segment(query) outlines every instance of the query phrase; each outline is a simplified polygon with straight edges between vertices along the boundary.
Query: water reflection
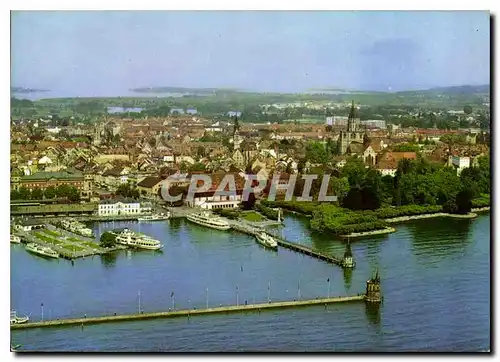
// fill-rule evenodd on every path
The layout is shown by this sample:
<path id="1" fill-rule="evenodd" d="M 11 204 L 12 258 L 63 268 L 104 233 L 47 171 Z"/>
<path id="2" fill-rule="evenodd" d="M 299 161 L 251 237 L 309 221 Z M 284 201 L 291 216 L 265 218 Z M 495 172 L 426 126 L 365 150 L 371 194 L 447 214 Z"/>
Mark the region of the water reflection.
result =
<path id="1" fill-rule="evenodd" d="M 381 303 L 366 303 L 365 308 L 365 312 L 367 319 L 371 324 L 378 325 L 380 324 L 380 311 Z"/>
<path id="2" fill-rule="evenodd" d="M 111 268 L 116 266 L 116 263 L 118 252 L 111 252 L 113 253 L 102 254 L 101 257 L 101 261 L 102 265 L 106 268 Z"/>
<path id="3" fill-rule="evenodd" d="M 352 279 L 353 269 L 351 268 L 344 268 L 343 270 L 344 282 L 345 290 L 348 295 L 352 284 Z"/>
<path id="4" fill-rule="evenodd" d="M 441 257 L 445 256 L 447 257 L 464 253 L 468 244 L 473 240 L 470 235 L 472 220 L 468 219 L 449 219 L 438 218 L 434 219 L 413 221 L 406 226 L 412 237 L 413 251 L 416 256 L 434 257 L 438 256 Z"/>

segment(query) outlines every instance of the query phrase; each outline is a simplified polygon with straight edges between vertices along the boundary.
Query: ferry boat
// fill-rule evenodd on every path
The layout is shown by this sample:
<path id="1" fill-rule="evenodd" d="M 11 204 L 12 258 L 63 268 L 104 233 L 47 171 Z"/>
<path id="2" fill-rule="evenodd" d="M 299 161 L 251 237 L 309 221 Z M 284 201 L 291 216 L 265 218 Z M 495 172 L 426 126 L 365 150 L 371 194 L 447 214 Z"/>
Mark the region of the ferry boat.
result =
<path id="1" fill-rule="evenodd" d="M 170 214 L 168 211 L 166 214 L 162 213 L 158 214 L 148 215 L 142 216 L 137 219 L 139 221 L 160 221 L 167 220 L 170 218 Z"/>
<path id="2" fill-rule="evenodd" d="M 160 250 L 163 246 L 159 241 L 151 238 L 143 234 L 136 233 L 128 229 L 124 229 L 124 230 L 120 232 L 116 238 L 117 243 L 125 245 L 142 249 L 153 250 Z"/>
<path id="3" fill-rule="evenodd" d="M 15 243 L 17 244 L 21 243 L 21 241 L 20 237 L 19 237 L 15 235 L 11 234 L 10 237 L 10 241 L 11 243 Z"/>
<path id="4" fill-rule="evenodd" d="M 70 219 L 66 219 L 61 221 L 61 225 L 65 230 L 88 237 L 93 237 L 94 235 L 92 230 L 91 229 L 86 227 L 86 225 L 75 220 Z"/>
<path id="5" fill-rule="evenodd" d="M 26 245 L 26 250 L 27 250 L 35 254 L 51 258 L 59 258 L 59 254 L 55 251 L 53 250 L 49 247 L 40 246 L 36 244 L 32 243 L 30 243 Z"/>
<path id="6" fill-rule="evenodd" d="M 220 230 L 229 230 L 231 227 L 227 221 L 209 212 L 205 211 L 200 213 L 192 213 L 187 215 L 187 219 L 192 222 L 200 225 Z"/>
<path id="7" fill-rule="evenodd" d="M 256 233 L 256 238 L 259 243 L 264 246 L 269 248 L 276 249 L 277 249 L 278 245 L 276 241 L 273 237 L 266 233 L 266 232 L 263 231 L 257 234 Z"/>
<path id="8" fill-rule="evenodd" d="M 17 316 L 17 314 L 15 310 L 11 310 L 10 319 L 10 324 L 20 324 L 27 323 L 29 320 L 29 316 L 21 317 Z"/>

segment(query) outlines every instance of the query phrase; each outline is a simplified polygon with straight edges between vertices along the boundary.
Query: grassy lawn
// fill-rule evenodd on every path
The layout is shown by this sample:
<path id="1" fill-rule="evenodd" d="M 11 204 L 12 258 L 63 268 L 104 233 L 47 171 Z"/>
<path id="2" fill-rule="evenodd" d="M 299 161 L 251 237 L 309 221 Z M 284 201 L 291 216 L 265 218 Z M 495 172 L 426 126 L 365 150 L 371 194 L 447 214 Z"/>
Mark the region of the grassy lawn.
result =
<path id="1" fill-rule="evenodd" d="M 79 246 L 73 245 L 65 244 L 60 246 L 63 248 L 72 251 L 82 251 L 86 249 Z"/>
<path id="2" fill-rule="evenodd" d="M 92 242 L 81 242 L 82 245 L 85 245 L 92 248 L 100 248 L 100 245 L 96 243 Z"/>
<path id="3" fill-rule="evenodd" d="M 266 218 L 259 214 L 253 211 L 249 211 L 251 212 L 243 213 L 242 212 L 241 218 L 248 221 L 255 222 L 265 221 L 266 219 Z"/>
<path id="4" fill-rule="evenodd" d="M 50 230 L 48 229 L 44 229 L 43 232 L 44 233 L 51 236 L 58 237 L 62 236 L 61 234 L 55 231 Z"/>
<path id="5" fill-rule="evenodd" d="M 73 237 L 67 237 L 66 240 L 74 242 L 83 243 L 84 243 L 83 240 Z"/>
<path id="6" fill-rule="evenodd" d="M 38 232 L 34 232 L 33 235 L 44 242 L 56 245 L 63 243 L 60 241 L 47 236 L 42 233 Z"/>

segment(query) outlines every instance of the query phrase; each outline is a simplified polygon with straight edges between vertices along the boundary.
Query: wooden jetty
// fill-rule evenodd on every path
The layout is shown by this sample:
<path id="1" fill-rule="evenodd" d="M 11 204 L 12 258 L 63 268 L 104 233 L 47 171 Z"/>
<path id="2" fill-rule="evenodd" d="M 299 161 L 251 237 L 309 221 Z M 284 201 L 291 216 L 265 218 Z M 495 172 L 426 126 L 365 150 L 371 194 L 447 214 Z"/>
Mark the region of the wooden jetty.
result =
<path id="1" fill-rule="evenodd" d="M 132 321 L 141 320 L 162 318 L 189 317 L 199 315 L 230 313 L 248 311 L 260 311 L 272 309 L 281 309 L 295 307 L 301 307 L 319 305 L 325 305 L 336 303 L 340 303 L 360 301 L 365 301 L 367 295 L 361 294 L 356 296 L 334 297 L 310 300 L 286 301 L 255 304 L 225 306 L 212 308 L 183 310 L 124 315 L 119 315 L 98 317 L 78 318 L 72 319 L 52 320 L 37 322 L 31 322 L 24 324 L 15 324 L 11 325 L 11 330 L 35 328 L 74 326 L 116 322 Z"/>

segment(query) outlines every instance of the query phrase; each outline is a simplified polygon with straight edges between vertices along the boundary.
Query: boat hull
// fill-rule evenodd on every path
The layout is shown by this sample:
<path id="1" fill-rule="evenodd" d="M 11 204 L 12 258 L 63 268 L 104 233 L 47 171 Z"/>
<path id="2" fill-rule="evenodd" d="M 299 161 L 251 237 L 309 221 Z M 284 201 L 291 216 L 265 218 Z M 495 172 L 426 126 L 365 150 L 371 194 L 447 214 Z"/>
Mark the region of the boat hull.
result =
<path id="1" fill-rule="evenodd" d="M 208 224 L 202 221 L 195 219 L 191 218 L 188 216 L 187 215 L 187 219 L 191 222 L 195 223 L 199 225 L 215 229 L 223 231 L 226 231 L 230 229 L 232 227 L 229 225 L 218 225 Z"/>
<path id="2" fill-rule="evenodd" d="M 268 241 L 263 239 L 259 236 L 256 236 L 256 238 L 257 242 L 265 247 L 272 249 L 277 250 L 278 245 L 270 245 Z"/>
<path id="3" fill-rule="evenodd" d="M 48 254 L 42 251 L 29 248 L 30 247 L 26 247 L 26 250 L 31 253 L 42 257 L 53 259 L 58 259 L 59 257 L 59 255 L 52 254 Z"/>

